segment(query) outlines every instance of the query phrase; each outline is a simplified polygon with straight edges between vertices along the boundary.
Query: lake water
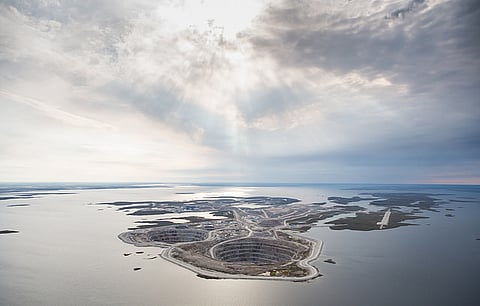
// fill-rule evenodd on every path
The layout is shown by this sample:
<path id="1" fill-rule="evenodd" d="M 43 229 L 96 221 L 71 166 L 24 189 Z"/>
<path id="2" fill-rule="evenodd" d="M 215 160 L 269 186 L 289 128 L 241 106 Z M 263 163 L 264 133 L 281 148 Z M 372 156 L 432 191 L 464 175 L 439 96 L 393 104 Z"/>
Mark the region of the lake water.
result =
<path id="1" fill-rule="evenodd" d="M 144 201 L 185 200 L 221 195 L 240 196 L 256 195 L 290 197 L 299 199 L 306 203 L 327 201 L 328 196 L 354 196 L 366 190 L 350 190 L 363 186 L 337 185 L 296 185 L 252 187 L 173 185 L 168 188 L 127 188 L 74 190 L 75 194 L 52 194 L 31 198 L 0 201 L 0 229 L 18 230 L 19 233 L 0 235 L 0 305 L 427 305 L 480 305 L 478 286 L 480 282 L 480 222 L 480 187 L 454 186 L 364 186 L 394 192 L 424 192 L 438 194 L 432 197 L 444 200 L 436 212 L 423 212 L 428 219 L 413 220 L 416 225 L 378 231 L 363 232 L 347 230 L 334 231 L 320 224 L 303 235 L 325 241 L 320 258 L 314 263 L 324 276 L 313 280 L 299 283 L 275 281 L 241 280 L 208 280 L 196 277 L 194 273 L 159 258 L 148 259 L 160 253 L 158 248 L 138 248 L 121 242 L 116 236 L 144 217 L 127 215 L 110 207 L 93 205 L 89 203 L 120 201 Z M 326 258 L 333 258 L 338 264 L 323 263 Z M 8 206 L 12 204 L 29 204 L 29 206 Z M 140 271 L 132 271 L 136 267 L 142 267 Z M 449 212 L 455 217 L 446 217 Z M 464 202 L 447 201 L 456 199 Z M 132 252 L 130 256 L 123 255 Z"/>

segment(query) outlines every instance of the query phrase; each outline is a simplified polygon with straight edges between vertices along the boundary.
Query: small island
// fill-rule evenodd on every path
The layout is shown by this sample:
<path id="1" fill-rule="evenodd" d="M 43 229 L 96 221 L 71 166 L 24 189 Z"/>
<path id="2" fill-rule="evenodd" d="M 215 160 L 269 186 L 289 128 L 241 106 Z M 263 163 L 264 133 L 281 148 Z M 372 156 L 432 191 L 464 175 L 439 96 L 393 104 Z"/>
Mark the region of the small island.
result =
<path id="1" fill-rule="evenodd" d="M 15 230 L 0 230 L 0 234 L 6 234 L 19 233 L 19 231 Z"/>

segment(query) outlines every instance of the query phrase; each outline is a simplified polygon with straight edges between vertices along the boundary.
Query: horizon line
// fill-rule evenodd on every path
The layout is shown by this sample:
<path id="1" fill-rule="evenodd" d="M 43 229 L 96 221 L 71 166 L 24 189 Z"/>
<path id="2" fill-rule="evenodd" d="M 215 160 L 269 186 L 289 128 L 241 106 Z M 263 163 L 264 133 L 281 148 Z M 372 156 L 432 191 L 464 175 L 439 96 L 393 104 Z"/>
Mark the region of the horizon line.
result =
<path id="1" fill-rule="evenodd" d="M 480 186 L 480 184 L 470 183 L 429 183 L 422 182 L 420 183 L 377 183 L 367 182 L 363 183 L 355 182 L 252 182 L 247 181 L 229 182 L 208 181 L 202 182 L 174 181 L 99 181 L 0 181 L 0 184 L 114 184 L 123 185 L 156 184 L 177 184 L 196 185 L 225 186 L 244 185 L 242 186 L 250 185 L 254 186 L 255 185 L 310 185 L 417 185 L 440 186 Z"/>

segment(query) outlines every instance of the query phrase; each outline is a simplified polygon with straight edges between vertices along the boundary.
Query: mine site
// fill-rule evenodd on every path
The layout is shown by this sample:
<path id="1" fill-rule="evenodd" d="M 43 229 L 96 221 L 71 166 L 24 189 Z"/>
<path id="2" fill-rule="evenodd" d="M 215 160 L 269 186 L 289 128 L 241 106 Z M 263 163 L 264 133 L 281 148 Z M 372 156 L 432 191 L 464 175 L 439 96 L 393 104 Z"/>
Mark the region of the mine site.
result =
<path id="1" fill-rule="evenodd" d="M 127 231 L 118 236 L 123 242 L 140 247 L 159 247 L 161 251 L 159 255 L 166 260 L 192 271 L 200 277 L 214 279 L 262 279 L 292 281 L 306 281 L 320 276 L 319 269 L 312 264 L 320 255 L 323 245 L 323 240 L 310 238 L 303 234 L 321 221 L 332 230 L 346 229 L 364 231 L 381 230 L 410 224 L 404 221 L 425 218 L 418 214 L 423 210 L 432 210 L 437 204 L 435 199 L 423 194 L 371 194 L 349 198 L 331 197 L 325 202 L 304 203 L 295 198 L 259 196 L 252 197 L 214 196 L 184 201 L 115 202 L 98 204 L 114 208 L 131 216 L 142 217 Z M 366 201 L 369 207 L 376 207 L 373 211 L 365 206 Z"/>

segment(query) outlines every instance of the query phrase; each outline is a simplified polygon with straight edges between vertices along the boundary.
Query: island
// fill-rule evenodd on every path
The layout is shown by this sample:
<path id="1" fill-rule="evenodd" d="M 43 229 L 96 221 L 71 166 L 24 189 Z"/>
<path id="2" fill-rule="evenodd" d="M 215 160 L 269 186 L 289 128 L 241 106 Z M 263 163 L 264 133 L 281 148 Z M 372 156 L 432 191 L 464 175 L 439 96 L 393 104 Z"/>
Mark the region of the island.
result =
<path id="1" fill-rule="evenodd" d="M 139 227 L 120 234 L 119 238 L 125 242 L 140 247 L 153 246 L 162 247 L 161 257 L 169 261 L 194 272 L 200 277 L 212 279 L 263 279 L 297 281 L 304 281 L 320 276 L 318 269 L 310 263 L 319 256 L 323 242 L 294 234 L 295 225 L 289 226 L 287 221 L 308 215 L 311 211 L 310 205 L 294 205 L 298 200 L 289 198 L 267 197 L 218 197 L 209 199 L 183 202 L 130 203 L 120 202 L 109 204 L 120 206 L 119 210 L 124 211 L 129 207 L 137 210 L 129 215 L 161 215 L 162 219 L 140 223 Z M 174 224 L 180 220 L 188 220 L 186 223 Z"/>
<path id="2" fill-rule="evenodd" d="M 8 234 L 19 233 L 19 231 L 15 230 L 0 230 L 0 234 Z"/>
<path id="3" fill-rule="evenodd" d="M 414 225 L 403 221 L 427 218 L 418 214 L 425 210 L 433 211 L 438 204 L 436 199 L 427 194 L 399 193 L 369 193 L 367 197 L 329 197 L 327 202 L 305 203 L 297 199 L 286 197 L 257 196 L 249 197 L 225 196 L 213 196 L 181 201 L 139 201 L 133 202 L 121 201 L 97 204 L 113 208 L 134 218 L 134 225 L 118 236 L 123 242 L 139 247 L 160 247 L 159 255 L 164 259 L 194 272 L 197 276 L 208 279 L 261 279 L 291 281 L 306 281 L 320 276 L 318 269 L 312 264 L 320 255 L 324 241 L 305 236 L 306 232 L 321 221 L 332 230 L 348 230 L 365 231 L 391 229 L 401 226 Z M 367 205 L 351 205 L 362 201 L 372 201 Z M 324 262 L 335 263 L 331 259 Z M 385 209 L 377 210 L 382 205 Z"/>

